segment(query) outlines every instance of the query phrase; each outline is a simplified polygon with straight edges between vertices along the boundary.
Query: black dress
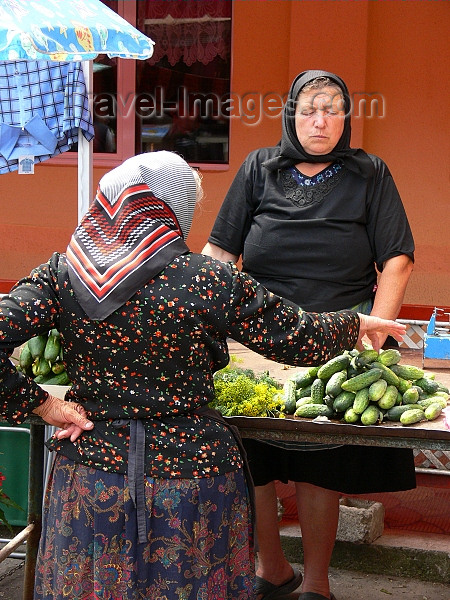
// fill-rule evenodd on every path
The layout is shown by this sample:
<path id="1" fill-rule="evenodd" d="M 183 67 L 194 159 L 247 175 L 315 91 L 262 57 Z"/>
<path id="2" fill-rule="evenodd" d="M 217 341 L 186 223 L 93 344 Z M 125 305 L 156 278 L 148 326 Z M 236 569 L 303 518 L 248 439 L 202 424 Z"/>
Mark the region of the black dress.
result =
<path id="1" fill-rule="evenodd" d="M 261 163 L 277 155 L 280 149 L 274 147 L 260 149 L 250 153 L 238 172 L 223 203 L 209 238 L 210 242 L 235 255 L 242 255 L 243 269 L 272 291 L 294 301 L 306 310 L 327 311 L 354 307 L 373 299 L 377 278 L 376 266 L 381 271 L 385 260 L 404 253 L 414 259 L 414 241 L 400 196 L 386 164 L 376 156 L 369 155 L 374 165 L 374 177 L 365 178 L 336 162 L 313 177 L 305 177 L 294 167 L 272 171 L 265 169 Z M 408 449 L 307 444 L 282 444 L 243 439 L 255 485 L 263 485 L 273 480 L 307 482 L 329 489 L 351 494 L 406 490 L 416 487 L 413 451 Z"/>

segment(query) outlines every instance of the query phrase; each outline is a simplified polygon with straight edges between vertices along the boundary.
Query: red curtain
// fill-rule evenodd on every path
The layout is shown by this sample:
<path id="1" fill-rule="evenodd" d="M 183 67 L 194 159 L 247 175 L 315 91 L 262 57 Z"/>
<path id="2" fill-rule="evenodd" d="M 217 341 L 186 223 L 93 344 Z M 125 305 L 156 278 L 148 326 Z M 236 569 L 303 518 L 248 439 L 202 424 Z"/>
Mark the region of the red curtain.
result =
<path id="1" fill-rule="evenodd" d="M 139 28 L 155 41 L 154 53 L 148 63 L 154 65 L 164 57 L 168 59 L 169 63 L 173 66 L 180 61 L 189 66 L 197 62 L 207 65 L 218 56 L 225 60 L 229 59 L 231 28 L 231 0 L 161 0 L 154 0 L 144 3 L 138 2 L 138 16 Z"/>

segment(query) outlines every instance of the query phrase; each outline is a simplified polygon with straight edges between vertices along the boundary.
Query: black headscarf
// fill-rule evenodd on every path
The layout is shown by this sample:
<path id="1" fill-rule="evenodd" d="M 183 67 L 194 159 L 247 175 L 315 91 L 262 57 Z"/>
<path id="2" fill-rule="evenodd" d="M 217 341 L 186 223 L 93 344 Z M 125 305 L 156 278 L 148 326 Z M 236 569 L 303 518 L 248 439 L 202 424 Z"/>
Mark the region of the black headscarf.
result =
<path id="1" fill-rule="evenodd" d="M 374 172 L 372 162 L 364 150 L 350 147 L 351 129 L 351 101 L 347 86 L 341 78 L 330 72 L 319 70 L 309 70 L 299 74 L 294 80 L 291 86 L 286 104 L 283 109 L 282 118 L 282 136 L 279 155 L 264 162 L 263 166 L 270 170 L 289 167 L 301 162 L 314 163 L 334 162 L 339 159 L 351 170 L 361 174 L 365 177 L 370 177 Z M 298 139 L 295 124 L 295 112 L 298 95 L 305 85 L 318 77 L 326 77 L 339 86 L 343 91 L 345 111 L 344 129 L 339 141 L 330 153 L 322 155 L 312 155 L 306 152 Z"/>

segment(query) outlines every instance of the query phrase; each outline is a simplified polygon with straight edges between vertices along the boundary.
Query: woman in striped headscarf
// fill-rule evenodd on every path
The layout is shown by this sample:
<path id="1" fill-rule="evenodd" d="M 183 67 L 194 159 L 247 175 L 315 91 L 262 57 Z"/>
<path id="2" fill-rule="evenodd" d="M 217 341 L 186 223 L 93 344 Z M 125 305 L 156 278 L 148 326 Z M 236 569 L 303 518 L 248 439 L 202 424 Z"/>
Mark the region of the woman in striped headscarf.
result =
<path id="1" fill-rule="evenodd" d="M 60 428 L 46 444 L 56 454 L 46 494 L 43 527 L 36 572 L 35 599 L 94 598 L 134 600 L 138 598 L 253 600 L 255 584 L 250 481 L 247 477 L 239 437 L 208 404 L 214 398 L 213 373 L 229 363 L 226 338 L 230 336 L 268 358 L 297 365 L 321 362 L 347 348 L 353 348 L 362 335 L 382 331 L 401 337 L 405 326 L 351 312 L 310 314 L 270 293 L 234 265 L 190 252 L 185 243 L 201 188 L 198 176 L 180 156 L 169 152 L 155 152 L 133 157 L 101 178 L 94 201 L 74 233 L 65 254 L 57 253 L 22 280 L 0 302 L 0 413 L 11 423 L 20 424 L 32 411 Z M 72 384 L 63 401 L 54 398 L 13 366 L 9 359 L 11 349 L 54 327 L 61 333 L 65 365 Z"/>

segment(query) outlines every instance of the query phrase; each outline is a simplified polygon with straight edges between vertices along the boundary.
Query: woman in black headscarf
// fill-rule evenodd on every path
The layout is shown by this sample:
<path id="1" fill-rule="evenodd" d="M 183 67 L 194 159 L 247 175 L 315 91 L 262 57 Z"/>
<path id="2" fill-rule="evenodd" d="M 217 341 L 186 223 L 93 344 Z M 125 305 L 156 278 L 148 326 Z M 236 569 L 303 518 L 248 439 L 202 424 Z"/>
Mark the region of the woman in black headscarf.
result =
<path id="1" fill-rule="evenodd" d="M 101 178 L 95 199 L 72 237 L 65 254 L 57 253 L 22 280 L 0 302 L 0 414 L 17 426 L 33 411 L 61 429 L 47 444 L 56 455 L 46 495 L 42 534 L 36 569 L 35 600 L 89 599 L 96 597 L 130 599 L 141 598 L 248 600 L 255 599 L 252 512 L 250 502 L 251 480 L 246 477 L 239 438 L 207 404 L 214 398 L 213 373 L 228 364 L 227 337 L 231 336 L 267 357 L 295 364 L 312 364 L 353 346 L 364 333 L 391 332 L 400 339 L 405 327 L 349 311 L 314 316 L 275 296 L 234 266 L 190 252 L 185 242 L 201 187 L 196 172 L 179 156 L 166 151 L 135 156 Z M 14 367 L 9 358 L 12 349 L 55 327 L 61 332 L 64 361 L 72 384 L 63 402 L 54 397 Z"/>
<path id="2" fill-rule="evenodd" d="M 351 102 L 347 87 L 340 77 L 328 72 L 315 70 L 301 73 L 293 81 L 282 117 L 282 140 L 277 146 L 262 148 L 250 153 L 239 170 L 224 201 L 203 252 L 221 260 L 236 261 L 242 256 L 242 268 L 270 290 L 291 300 L 308 310 L 318 311 L 351 308 L 374 315 L 396 319 L 413 265 L 414 242 L 403 205 L 388 167 L 380 158 L 350 146 L 351 128 Z M 342 446 L 317 448 L 304 444 L 274 445 L 252 440 L 244 440 L 255 484 L 258 546 L 258 599 L 274 599 L 290 592 L 296 577 L 283 555 L 278 530 L 274 480 L 295 481 L 298 509 L 304 552 L 304 573 L 301 600 L 321 600 L 330 598 L 328 569 L 337 529 L 340 493 L 351 494 L 403 490 L 416 487 L 412 450 Z M 387 339 L 381 335 L 379 342 L 382 346 Z"/>

